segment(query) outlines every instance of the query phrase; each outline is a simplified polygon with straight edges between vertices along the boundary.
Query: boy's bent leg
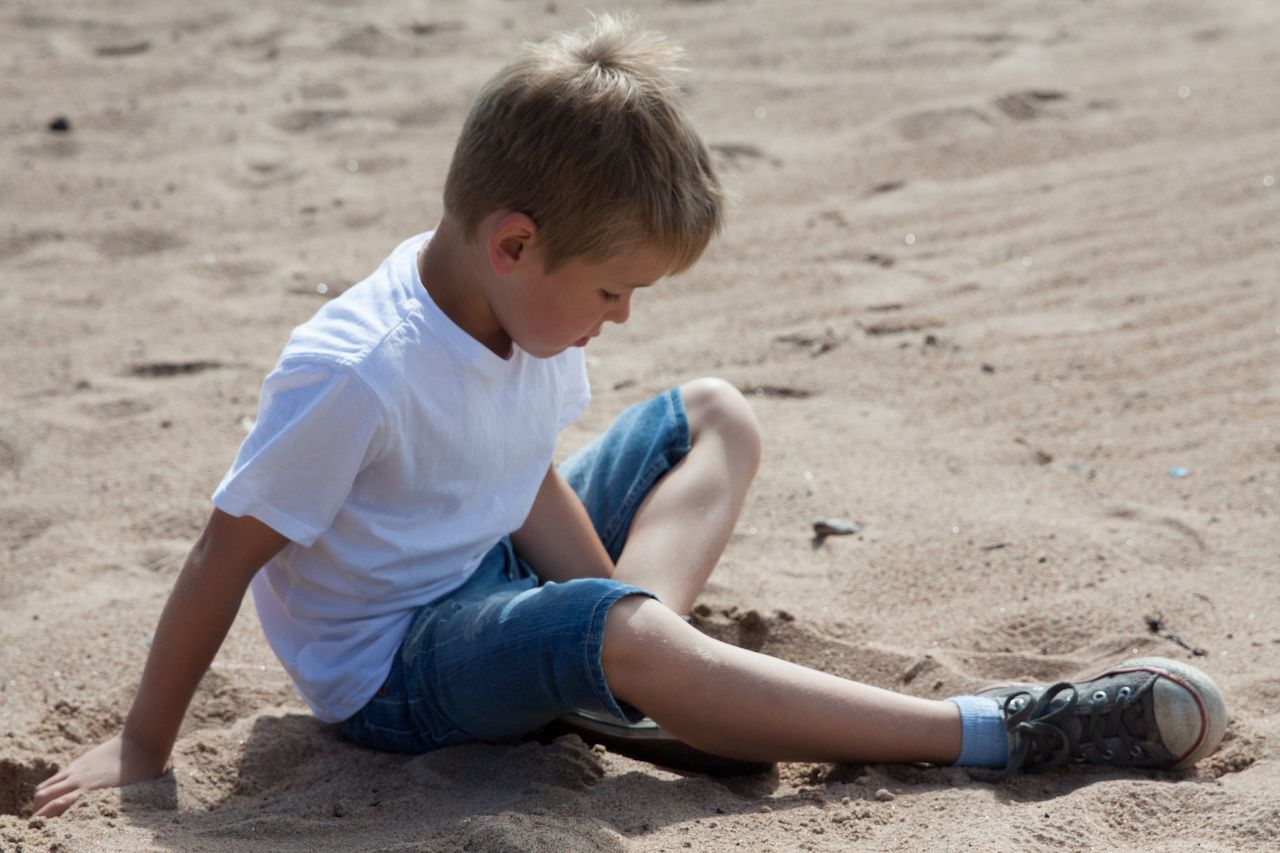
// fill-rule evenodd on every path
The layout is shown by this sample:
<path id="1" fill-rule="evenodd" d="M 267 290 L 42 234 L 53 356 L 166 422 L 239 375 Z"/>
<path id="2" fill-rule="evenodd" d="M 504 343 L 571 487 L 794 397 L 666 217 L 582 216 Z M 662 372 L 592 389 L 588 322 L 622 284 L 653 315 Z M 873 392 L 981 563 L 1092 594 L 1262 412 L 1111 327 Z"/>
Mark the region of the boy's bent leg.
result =
<path id="1" fill-rule="evenodd" d="M 619 599 L 648 596 L 644 591 L 610 579 L 593 578 L 521 588 L 517 583 L 486 595 L 458 600 L 447 599 L 423 609 L 412 625 L 387 685 L 365 710 L 343 725 L 346 732 L 360 743 L 390 751 L 417 752 L 472 741 L 503 741 L 517 738 L 574 709 L 585 709 L 633 722 L 643 716 L 630 708 L 620 707 L 607 686 L 600 658 L 607 614 Z"/>
<path id="2" fill-rule="evenodd" d="M 854 682 L 716 641 L 698 632 L 666 608 L 643 598 L 624 598 L 613 607 L 607 618 L 602 657 L 606 679 L 614 697 L 640 708 L 674 736 L 698 748 L 727 757 L 764 761 L 907 762 L 924 761 L 942 765 L 953 764 L 961 753 L 962 728 L 959 710 L 953 703 L 916 698 Z"/>
<path id="3" fill-rule="evenodd" d="M 750 406 L 737 389 L 721 379 L 702 378 L 682 385 L 679 390 L 686 412 L 691 450 L 653 486 L 637 509 L 620 556 L 616 557 L 615 579 L 652 591 L 676 613 L 687 614 L 727 545 L 760 460 L 761 444 L 760 429 Z"/>

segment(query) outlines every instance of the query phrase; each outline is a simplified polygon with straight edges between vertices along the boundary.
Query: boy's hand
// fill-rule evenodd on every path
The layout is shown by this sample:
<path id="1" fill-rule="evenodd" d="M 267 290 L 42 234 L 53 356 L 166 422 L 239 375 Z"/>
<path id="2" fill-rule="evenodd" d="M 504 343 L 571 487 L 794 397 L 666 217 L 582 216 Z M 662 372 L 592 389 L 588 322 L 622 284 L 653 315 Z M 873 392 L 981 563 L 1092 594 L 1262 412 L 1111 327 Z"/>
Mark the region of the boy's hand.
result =
<path id="1" fill-rule="evenodd" d="M 166 757 L 153 755 L 121 735 L 117 735 L 76 759 L 66 768 L 43 782 L 37 787 L 33 803 L 35 817 L 53 817 L 61 814 L 87 791 L 105 787 L 121 786 L 158 777 L 163 773 Z"/>
<path id="2" fill-rule="evenodd" d="M 184 715 L 197 686 L 234 621 L 247 586 L 257 570 L 289 543 L 287 539 L 252 516 L 234 517 L 215 509 L 180 573 L 160 619 L 136 695 L 121 734 L 86 753 L 39 786 L 34 802 L 37 817 L 59 815 L 86 791 L 102 787 L 123 785 L 156 777 L 162 774 Z"/>

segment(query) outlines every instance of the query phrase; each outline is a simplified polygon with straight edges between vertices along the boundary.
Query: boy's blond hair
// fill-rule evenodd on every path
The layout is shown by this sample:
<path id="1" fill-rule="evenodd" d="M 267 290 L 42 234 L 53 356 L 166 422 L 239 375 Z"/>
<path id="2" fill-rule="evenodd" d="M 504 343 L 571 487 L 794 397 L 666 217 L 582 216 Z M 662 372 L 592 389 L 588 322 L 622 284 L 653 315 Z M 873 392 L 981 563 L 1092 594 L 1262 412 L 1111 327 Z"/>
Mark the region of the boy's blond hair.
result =
<path id="1" fill-rule="evenodd" d="M 459 221 L 469 240 L 484 217 L 500 209 L 522 212 L 534 219 L 549 272 L 575 257 L 597 262 L 630 250 L 652 248 L 672 252 L 672 274 L 685 270 L 696 261 L 721 225 L 722 193 L 707 150 L 680 107 L 678 87 L 668 76 L 679 51 L 657 34 L 638 30 L 630 19 L 601 15 L 585 30 L 558 35 L 543 43 L 525 45 L 521 55 L 492 78 L 477 97 L 464 126 L 446 179 L 444 209 Z"/>

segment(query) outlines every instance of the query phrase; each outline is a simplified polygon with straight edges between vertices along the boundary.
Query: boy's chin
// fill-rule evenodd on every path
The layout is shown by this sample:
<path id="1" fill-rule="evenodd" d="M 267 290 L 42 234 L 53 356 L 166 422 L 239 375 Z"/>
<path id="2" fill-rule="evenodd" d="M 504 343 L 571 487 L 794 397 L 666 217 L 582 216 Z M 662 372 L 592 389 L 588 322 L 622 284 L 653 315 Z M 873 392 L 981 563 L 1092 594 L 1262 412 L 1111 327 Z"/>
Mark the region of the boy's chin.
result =
<path id="1" fill-rule="evenodd" d="M 544 359 L 556 356 L 570 349 L 585 347 L 591 339 L 590 335 L 569 343 L 545 344 L 531 344 L 527 347 L 522 345 L 522 349 L 531 356 Z"/>
<path id="2" fill-rule="evenodd" d="M 546 359 L 554 357 L 577 345 L 575 342 L 574 344 L 547 345 L 526 347 L 521 347 L 528 355 L 540 359 Z"/>

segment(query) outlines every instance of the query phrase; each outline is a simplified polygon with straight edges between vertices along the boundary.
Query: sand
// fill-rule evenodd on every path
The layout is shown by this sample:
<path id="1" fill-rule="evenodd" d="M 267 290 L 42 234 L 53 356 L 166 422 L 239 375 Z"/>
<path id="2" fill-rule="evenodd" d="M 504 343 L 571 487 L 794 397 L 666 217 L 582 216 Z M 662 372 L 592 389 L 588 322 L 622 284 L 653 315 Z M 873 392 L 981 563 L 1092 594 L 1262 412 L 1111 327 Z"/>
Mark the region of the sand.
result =
<path id="1" fill-rule="evenodd" d="M 87 797 L 58 820 L 28 821 L 31 784 L 120 728 L 167 592 L 256 409 L 258 387 L 292 327 L 373 268 L 399 239 L 435 224 L 445 167 L 470 97 L 518 44 L 588 20 L 577 4 L 509 1 L 170 4 L 18 1 L 0 8 L 4 167 L 0 172 L 0 848 L 7 850 L 423 850 L 1276 849 L 1280 828 L 1277 704 L 1280 699 L 1280 192 L 1279 6 L 1259 0 L 1214 2 L 636 2 L 630 7 L 689 48 L 689 106 L 734 194 L 727 231 L 695 270 L 637 296 L 631 321 L 590 345 L 595 403 L 561 441 L 567 455 L 628 404 L 694 375 L 720 375 L 749 391 L 767 436 L 764 467 L 699 611 L 705 630 L 804 664 L 923 696 L 942 697 L 1006 677 L 1061 678 L 1138 652 L 1194 661 L 1227 691 L 1231 719 L 1221 751 L 1188 774 L 1080 770 L 979 785 L 956 769 L 781 764 L 773 774 L 727 781 L 670 772 L 574 740 L 457 748 L 422 757 L 378 755 L 345 743 L 305 714 L 246 605 L 194 701 L 165 778 Z M 813 540 L 815 515 L 859 521 L 861 534 Z"/>

